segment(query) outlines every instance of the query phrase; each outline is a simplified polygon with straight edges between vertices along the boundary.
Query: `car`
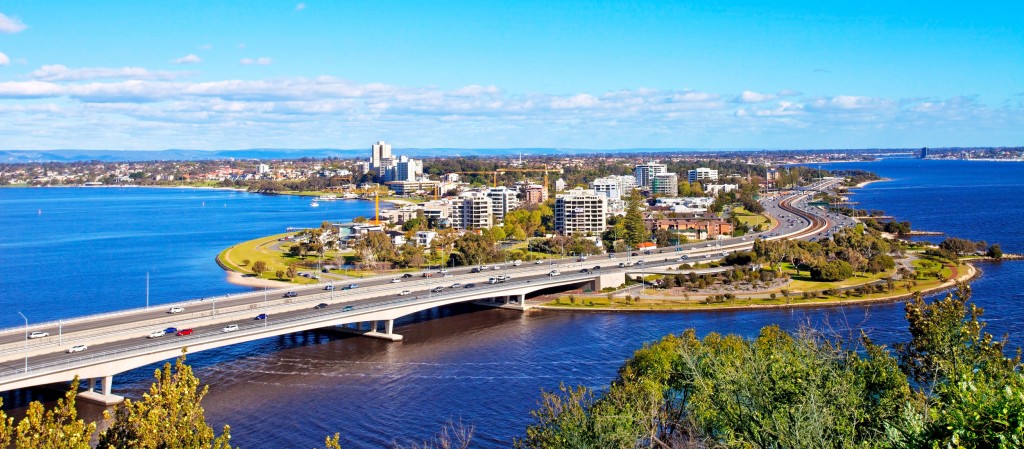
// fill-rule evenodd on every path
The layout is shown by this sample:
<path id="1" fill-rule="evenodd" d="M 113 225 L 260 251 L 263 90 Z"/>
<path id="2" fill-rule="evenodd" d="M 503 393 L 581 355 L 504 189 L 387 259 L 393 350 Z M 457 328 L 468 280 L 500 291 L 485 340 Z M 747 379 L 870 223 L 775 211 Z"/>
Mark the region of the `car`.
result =
<path id="1" fill-rule="evenodd" d="M 307 273 L 300 273 L 300 276 L 309 278 L 311 276 Z"/>
<path id="2" fill-rule="evenodd" d="M 646 250 L 642 252 L 646 255 L 650 255 L 652 254 L 651 250 Z"/>
<path id="3" fill-rule="evenodd" d="M 400 283 L 401 281 L 401 279 L 397 278 L 390 280 L 391 283 Z"/>
<path id="4" fill-rule="evenodd" d="M 185 336 L 190 335 L 193 333 L 193 329 L 189 328 L 185 329 L 183 329 L 177 332 L 175 336 Z"/>
<path id="5" fill-rule="evenodd" d="M 431 292 L 436 293 L 444 291 L 444 287 L 440 286 L 434 287 L 436 288 L 431 289 Z"/>
<path id="6" fill-rule="evenodd" d="M 618 267 L 620 268 L 624 268 L 626 266 L 625 262 L 619 262 Z"/>
<path id="7" fill-rule="evenodd" d="M 496 271 L 501 269 L 501 267 L 497 265 L 493 266 L 492 270 L 495 270 Z"/>
<path id="8" fill-rule="evenodd" d="M 599 265 L 592 267 L 592 270 L 600 270 L 602 267 Z"/>
<path id="9" fill-rule="evenodd" d="M 452 277 L 452 274 L 448 273 L 445 273 L 441 276 L 444 277 Z"/>
<path id="10" fill-rule="evenodd" d="M 535 264 L 539 265 L 544 263 L 544 260 L 538 260 L 534 262 Z"/>
<path id="11" fill-rule="evenodd" d="M 357 284 L 349 284 L 347 287 L 349 290 L 358 288 L 360 286 Z"/>
<path id="12" fill-rule="evenodd" d="M 492 277 L 488 279 L 488 283 L 491 284 L 495 284 L 499 281 L 496 278 Z"/>
<path id="13" fill-rule="evenodd" d="M 322 309 L 328 307 L 328 304 L 326 303 L 321 303 L 317 305 L 316 304 L 315 309 Z"/>
<path id="14" fill-rule="evenodd" d="M 720 254 L 723 256 L 728 256 L 729 254 L 729 252 L 728 251 L 724 251 Z"/>
<path id="15" fill-rule="evenodd" d="M 609 259 L 615 258 L 615 254 L 611 253 L 609 253 L 608 256 Z"/>
<path id="16" fill-rule="evenodd" d="M 178 330 L 177 328 L 173 327 L 169 327 L 162 331 L 166 334 L 173 334 L 177 332 Z"/>
<path id="17" fill-rule="evenodd" d="M 470 273 L 477 273 L 481 272 L 481 269 L 477 267 L 475 267 L 470 270 Z"/>
<path id="18" fill-rule="evenodd" d="M 329 273 L 329 269 L 325 268 L 324 268 L 320 270 L 322 271 L 320 272 L 325 273 Z"/>
<path id="19" fill-rule="evenodd" d="M 310 278 L 315 280 L 319 280 L 321 278 L 317 275 L 311 275 Z"/>
<path id="20" fill-rule="evenodd" d="M 463 285 L 460 283 L 453 283 L 449 288 L 459 288 Z"/>
<path id="21" fill-rule="evenodd" d="M 352 306 L 345 306 L 342 310 L 343 312 L 350 311 L 351 311 L 355 308 Z"/>
<path id="22" fill-rule="evenodd" d="M 520 266 L 522 265 L 522 261 L 518 259 L 512 262 L 513 266 Z"/>
<path id="23" fill-rule="evenodd" d="M 237 331 L 239 328 L 239 326 L 235 324 L 231 324 L 224 327 L 222 330 L 223 333 L 227 333 Z"/>
<path id="24" fill-rule="evenodd" d="M 438 271 L 438 273 L 445 274 L 449 273 L 449 270 L 445 269 L 442 269 Z"/>
<path id="25" fill-rule="evenodd" d="M 297 293 L 293 291 L 288 291 L 290 292 L 286 292 L 283 296 L 286 298 L 298 297 L 297 296 L 299 295 Z"/>
<path id="26" fill-rule="evenodd" d="M 472 288 L 476 286 L 476 284 L 474 283 L 469 283 L 465 285 L 464 288 Z"/>
<path id="27" fill-rule="evenodd" d="M 548 273 L 548 276 L 556 276 L 560 275 L 560 274 L 559 270 L 553 270 Z"/>
<path id="28" fill-rule="evenodd" d="M 422 273 L 422 277 L 432 277 L 433 273 L 425 272 L 426 273 Z"/>
<path id="29" fill-rule="evenodd" d="M 584 268 L 579 271 L 581 273 L 590 273 L 590 270 L 586 268 Z"/>
<path id="30" fill-rule="evenodd" d="M 637 265 L 642 265 L 646 263 L 643 259 L 641 259 L 636 262 Z"/>
<path id="31" fill-rule="evenodd" d="M 167 334 L 165 333 L 168 333 L 162 330 L 158 330 L 158 331 L 151 332 L 148 336 L 148 338 L 159 338 Z"/>
<path id="32" fill-rule="evenodd" d="M 31 339 L 40 338 L 45 337 L 50 335 L 46 332 L 36 331 L 29 333 L 28 338 Z"/>
<path id="33" fill-rule="evenodd" d="M 254 320 L 264 320 L 268 319 L 268 315 L 265 313 L 261 313 L 254 318 Z"/>
<path id="34" fill-rule="evenodd" d="M 675 262 L 683 262 L 684 260 L 683 256 L 675 259 Z"/>
<path id="35" fill-rule="evenodd" d="M 404 278 L 412 278 L 414 275 L 410 273 L 406 273 L 401 277 Z"/>
<path id="36" fill-rule="evenodd" d="M 576 259 L 576 262 L 582 262 L 586 261 L 586 258 L 584 257 L 580 257 Z"/>
<path id="37" fill-rule="evenodd" d="M 70 353 L 81 352 L 87 349 L 87 346 L 83 344 L 79 345 L 77 345 L 73 346 L 67 350 L 67 353 Z"/>
<path id="38" fill-rule="evenodd" d="M 411 291 L 409 290 L 404 290 L 399 293 L 400 296 L 403 296 L 411 294 Z"/>
<path id="39" fill-rule="evenodd" d="M 635 252 L 630 254 L 632 255 L 630 256 L 634 257 L 639 256 L 639 254 Z"/>
<path id="40" fill-rule="evenodd" d="M 334 286 L 332 285 L 328 285 L 324 287 L 324 291 L 325 290 L 331 291 L 334 290 Z"/>
<path id="41" fill-rule="evenodd" d="M 481 271 L 489 269 L 489 266 L 485 265 L 482 265 L 479 267 Z"/>
<path id="42" fill-rule="evenodd" d="M 184 308 L 180 307 L 170 307 L 168 311 L 168 313 L 173 314 L 181 313 L 184 312 Z"/>

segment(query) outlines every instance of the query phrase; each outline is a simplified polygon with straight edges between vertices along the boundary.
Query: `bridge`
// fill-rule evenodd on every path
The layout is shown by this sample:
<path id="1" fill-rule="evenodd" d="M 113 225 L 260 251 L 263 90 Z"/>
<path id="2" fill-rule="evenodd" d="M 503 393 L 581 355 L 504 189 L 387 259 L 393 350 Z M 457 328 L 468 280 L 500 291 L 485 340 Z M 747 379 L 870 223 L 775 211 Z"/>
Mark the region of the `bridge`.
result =
<path id="1" fill-rule="evenodd" d="M 326 327 L 394 341 L 403 339 L 394 330 L 394 320 L 420 311 L 456 303 L 471 302 L 527 310 L 527 296 L 574 288 L 595 290 L 621 286 L 629 274 L 685 273 L 683 264 L 718 260 L 730 251 L 749 250 L 755 238 L 811 238 L 829 230 L 833 223 L 824 211 L 797 205 L 808 198 L 808 193 L 799 193 L 768 204 L 775 215 L 793 214 L 794 219 L 760 235 L 657 249 L 648 254 L 615 258 L 595 256 L 587 260 L 568 259 L 514 266 L 507 264 L 480 271 L 468 267 L 395 281 L 392 275 L 360 280 L 360 287 L 346 290 L 343 285 L 323 284 L 291 289 L 294 295 L 284 290 L 268 290 L 169 304 L 160 307 L 127 310 L 17 328 L 0 329 L 0 392 L 68 381 L 77 375 L 88 383 L 81 399 L 106 404 L 118 403 L 122 398 L 113 394 L 113 375 L 178 356 L 185 347 L 192 353 L 290 333 Z M 168 334 L 155 339 L 147 336 L 169 327 L 192 330 L 190 335 Z M 44 332 L 49 335 L 29 340 L 29 332 Z M 68 353 L 68 347 L 86 345 L 84 351 Z M 490 277 L 509 276 L 507 281 L 490 283 Z M 170 314 L 171 307 L 180 307 L 183 312 Z"/>

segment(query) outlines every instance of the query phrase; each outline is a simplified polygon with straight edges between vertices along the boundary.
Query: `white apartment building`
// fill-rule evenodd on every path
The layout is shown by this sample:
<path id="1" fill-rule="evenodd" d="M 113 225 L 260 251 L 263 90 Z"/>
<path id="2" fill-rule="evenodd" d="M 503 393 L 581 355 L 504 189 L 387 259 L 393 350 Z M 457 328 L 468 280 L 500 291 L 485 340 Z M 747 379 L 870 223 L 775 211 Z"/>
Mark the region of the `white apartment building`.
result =
<path id="1" fill-rule="evenodd" d="M 712 196 L 717 196 L 721 192 L 727 193 L 732 191 L 738 189 L 739 185 L 737 184 L 709 184 L 704 186 L 704 192 Z"/>
<path id="2" fill-rule="evenodd" d="M 634 173 L 634 178 L 635 176 L 637 186 L 642 187 L 649 187 L 654 176 L 658 174 L 667 172 L 667 167 L 665 164 L 661 164 L 651 161 L 645 164 L 635 166 Z"/>
<path id="3" fill-rule="evenodd" d="M 661 195 L 674 196 L 678 194 L 678 175 L 674 173 L 660 173 L 652 176 L 651 191 L 654 194 Z"/>
<path id="4" fill-rule="evenodd" d="M 434 231 L 418 231 L 415 235 L 415 245 L 422 247 L 429 247 L 434 239 L 438 234 Z"/>
<path id="5" fill-rule="evenodd" d="M 371 151 L 370 168 L 372 169 L 379 170 L 386 165 L 385 162 L 392 160 L 391 145 L 383 141 L 379 141 L 371 146 Z"/>
<path id="6" fill-rule="evenodd" d="M 621 182 L 616 175 L 594 179 L 590 184 L 590 188 L 597 193 L 602 195 L 609 199 L 621 199 L 623 194 Z"/>
<path id="7" fill-rule="evenodd" d="M 405 156 L 401 156 L 394 168 L 394 179 L 389 179 L 396 181 L 414 181 L 423 175 L 423 168 L 422 161 L 409 158 Z"/>
<path id="8" fill-rule="evenodd" d="M 509 212 L 517 208 L 519 204 L 517 191 L 502 186 L 487 189 L 486 194 L 492 203 L 492 213 L 495 224 L 502 223 L 505 215 Z"/>
<path id="9" fill-rule="evenodd" d="M 598 235 L 605 230 L 607 221 L 607 197 L 592 190 L 586 190 L 577 188 L 556 196 L 554 213 L 555 217 L 555 230 L 563 235 L 584 234 Z"/>
<path id="10" fill-rule="evenodd" d="M 705 168 L 696 168 L 698 169 L 688 171 L 688 182 L 703 181 L 718 181 L 718 171 L 713 169 Z"/>
<path id="11" fill-rule="evenodd" d="M 484 192 L 476 191 L 470 191 L 463 194 L 452 201 L 450 221 L 452 227 L 458 229 L 479 229 L 490 228 L 493 224 L 492 218 L 493 208 L 491 200 Z"/>

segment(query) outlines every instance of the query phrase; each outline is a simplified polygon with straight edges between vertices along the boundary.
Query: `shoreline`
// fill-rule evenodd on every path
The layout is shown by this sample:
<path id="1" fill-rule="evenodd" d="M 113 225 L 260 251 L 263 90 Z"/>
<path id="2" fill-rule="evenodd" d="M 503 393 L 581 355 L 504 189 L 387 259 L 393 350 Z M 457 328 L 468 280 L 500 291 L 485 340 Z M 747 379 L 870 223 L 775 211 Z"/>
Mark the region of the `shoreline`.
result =
<path id="1" fill-rule="evenodd" d="M 886 303 L 903 301 L 913 297 L 915 293 L 929 295 L 950 290 L 956 286 L 957 282 L 964 282 L 971 281 L 981 276 L 982 271 L 969 262 L 967 262 L 968 271 L 954 279 L 945 282 L 937 286 L 925 289 L 918 292 L 904 293 L 876 298 L 872 298 L 845 300 L 829 300 L 817 302 L 806 302 L 800 303 L 801 298 L 794 298 L 793 302 L 785 304 L 753 304 L 733 306 L 724 305 L 703 307 L 696 307 L 699 303 L 689 304 L 682 304 L 677 308 L 641 308 L 633 307 L 628 309 L 605 307 L 571 307 L 540 305 L 531 305 L 530 309 L 562 311 L 578 311 L 599 313 L 610 312 L 650 312 L 673 313 L 706 312 L 724 312 L 795 308 L 822 307 L 838 307 L 850 305 L 861 305 L 875 303 Z"/>
<path id="2" fill-rule="evenodd" d="M 880 178 L 882 179 L 874 180 L 864 181 L 855 185 L 851 188 L 862 188 L 873 183 L 881 182 L 885 182 L 892 181 L 892 179 L 890 178 Z"/>
<path id="3" fill-rule="evenodd" d="M 233 271 L 225 269 L 226 281 L 231 284 L 248 287 L 255 289 L 265 288 L 273 289 L 289 287 L 296 285 L 296 284 L 266 279 L 252 277 Z"/>

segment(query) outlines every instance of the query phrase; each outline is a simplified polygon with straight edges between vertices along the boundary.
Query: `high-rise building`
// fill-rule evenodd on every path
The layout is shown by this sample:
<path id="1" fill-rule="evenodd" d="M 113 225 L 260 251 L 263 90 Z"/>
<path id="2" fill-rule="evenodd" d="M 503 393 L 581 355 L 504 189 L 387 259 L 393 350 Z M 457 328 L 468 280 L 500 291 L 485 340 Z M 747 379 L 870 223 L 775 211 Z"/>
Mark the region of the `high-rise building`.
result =
<path id="1" fill-rule="evenodd" d="M 547 200 L 548 196 L 547 189 L 540 185 L 534 184 L 524 186 L 523 193 L 524 202 L 528 204 L 540 204 Z"/>
<path id="2" fill-rule="evenodd" d="M 665 164 L 661 164 L 651 161 L 646 164 L 636 165 L 634 171 L 634 176 L 636 179 L 637 186 L 642 187 L 649 187 L 652 179 L 654 175 L 667 172 L 667 167 Z"/>
<path id="3" fill-rule="evenodd" d="M 503 219 L 506 214 L 518 206 L 518 196 L 516 191 L 503 186 L 486 189 L 486 194 L 492 203 L 492 213 L 495 224 L 503 222 Z"/>
<path id="4" fill-rule="evenodd" d="M 653 176 L 651 183 L 651 191 L 653 194 L 670 196 L 678 195 L 678 175 L 674 173 L 661 173 Z"/>
<path id="5" fill-rule="evenodd" d="M 492 214 L 492 203 L 490 199 L 484 192 L 476 191 L 464 192 L 459 198 L 452 199 L 451 214 L 451 227 L 458 229 L 481 229 L 490 228 L 493 223 L 491 218 Z"/>
<path id="6" fill-rule="evenodd" d="M 595 179 L 590 183 L 590 187 L 597 193 L 602 195 L 610 199 L 621 199 L 623 193 L 622 190 L 621 181 L 615 176 L 609 176 L 607 177 L 599 178 Z"/>
<path id="7" fill-rule="evenodd" d="M 566 183 L 563 179 L 559 178 L 554 182 L 555 192 L 560 192 L 565 190 L 566 188 Z"/>
<path id="8" fill-rule="evenodd" d="M 371 157 L 370 161 L 371 169 L 380 171 L 382 167 L 385 167 L 387 161 L 392 159 L 391 145 L 383 141 L 379 141 L 371 146 Z"/>
<path id="9" fill-rule="evenodd" d="M 583 234 L 597 235 L 605 230 L 607 221 L 607 197 L 592 190 L 585 190 L 577 188 L 556 196 L 554 213 L 556 231 L 564 235 Z"/>
<path id="10" fill-rule="evenodd" d="M 688 171 L 688 182 L 703 181 L 718 181 L 718 171 L 713 169 L 705 168 L 696 168 L 698 169 Z"/>
<path id="11" fill-rule="evenodd" d="M 423 172 L 422 161 L 409 158 L 405 156 L 401 156 L 395 165 L 394 172 L 394 181 L 415 181 Z"/>

